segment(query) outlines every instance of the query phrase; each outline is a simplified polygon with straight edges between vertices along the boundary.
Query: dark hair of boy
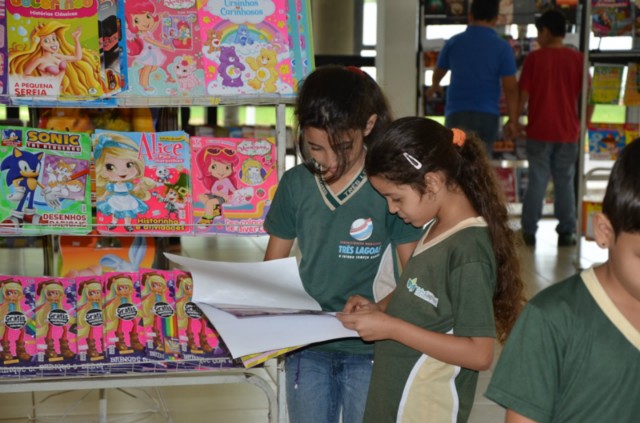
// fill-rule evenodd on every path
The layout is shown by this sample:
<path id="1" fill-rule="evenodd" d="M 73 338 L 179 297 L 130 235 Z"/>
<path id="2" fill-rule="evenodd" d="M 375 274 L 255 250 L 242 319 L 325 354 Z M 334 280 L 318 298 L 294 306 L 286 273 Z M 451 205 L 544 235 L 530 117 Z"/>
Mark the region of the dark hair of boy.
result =
<path id="1" fill-rule="evenodd" d="M 637 165 L 640 160 L 640 138 L 637 138 L 631 143 L 624 147 L 613 167 L 611 173 L 603 203 L 603 212 L 608 218 L 614 230 L 616 236 L 622 232 L 633 233 L 640 233 L 640 166 Z"/>
<path id="2" fill-rule="evenodd" d="M 499 13 L 499 0 L 474 0 L 471 5 L 470 12 L 474 19 L 474 20 L 481 21 L 491 22 L 492 20 L 496 19 Z"/>
<path id="3" fill-rule="evenodd" d="M 540 17 L 536 19 L 535 25 L 539 33 L 543 28 L 547 28 L 552 35 L 558 37 L 563 37 L 566 35 L 567 23 L 566 19 L 563 13 L 559 11 L 554 9 L 550 9 L 542 14 Z"/>

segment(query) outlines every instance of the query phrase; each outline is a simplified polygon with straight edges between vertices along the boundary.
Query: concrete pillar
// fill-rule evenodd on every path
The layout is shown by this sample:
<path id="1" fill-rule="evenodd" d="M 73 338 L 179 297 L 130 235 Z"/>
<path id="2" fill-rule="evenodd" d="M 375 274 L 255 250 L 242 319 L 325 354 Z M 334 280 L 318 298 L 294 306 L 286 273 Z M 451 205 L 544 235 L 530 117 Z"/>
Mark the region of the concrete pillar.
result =
<path id="1" fill-rule="evenodd" d="M 417 112 L 416 106 L 417 102 L 418 85 L 416 61 L 418 48 L 418 24 L 419 20 L 418 11 L 419 2 L 415 0 L 377 0 L 377 50 L 376 63 L 377 81 L 381 85 L 391 104 L 392 109 L 396 117 L 415 116 Z"/>

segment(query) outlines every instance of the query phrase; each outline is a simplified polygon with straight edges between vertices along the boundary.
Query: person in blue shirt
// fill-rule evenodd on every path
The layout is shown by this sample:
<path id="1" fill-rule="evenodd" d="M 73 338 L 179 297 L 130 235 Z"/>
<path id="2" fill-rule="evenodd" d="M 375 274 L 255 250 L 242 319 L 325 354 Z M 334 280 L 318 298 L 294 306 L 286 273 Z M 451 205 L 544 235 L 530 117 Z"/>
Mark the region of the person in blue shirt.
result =
<path id="1" fill-rule="evenodd" d="M 451 70 L 451 81 L 446 93 L 445 112 L 445 126 L 449 128 L 458 128 L 474 132 L 484 141 L 490 159 L 493 154 L 493 145 L 498 137 L 500 124 L 500 106 L 501 88 L 504 93 L 509 121 L 505 126 L 505 136 L 509 137 L 516 134 L 518 118 L 517 113 L 518 91 L 515 60 L 512 47 L 495 32 L 499 8 L 499 0 L 476 0 L 470 5 L 469 24 L 465 31 L 450 38 L 445 44 L 438 57 L 436 68 L 433 73 L 432 82 L 427 92 L 427 99 L 444 93 L 440 83 L 446 74 Z"/>

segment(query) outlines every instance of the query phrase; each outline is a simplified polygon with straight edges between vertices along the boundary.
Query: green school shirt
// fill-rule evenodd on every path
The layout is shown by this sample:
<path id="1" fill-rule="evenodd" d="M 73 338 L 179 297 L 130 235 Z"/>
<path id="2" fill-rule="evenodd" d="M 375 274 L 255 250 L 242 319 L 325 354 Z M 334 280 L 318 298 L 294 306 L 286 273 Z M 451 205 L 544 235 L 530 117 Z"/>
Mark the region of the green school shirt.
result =
<path id="1" fill-rule="evenodd" d="M 374 190 L 363 171 L 338 195 L 333 194 L 324 184 L 321 178 L 314 175 L 303 165 L 299 165 L 285 172 L 280 182 L 264 224 L 265 230 L 271 235 L 284 239 L 297 239 L 301 255 L 299 269 L 304 288 L 321 306 L 325 311 L 341 311 L 349 297 L 357 294 L 373 300 L 374 281 L 384 265 L 390 265 L 393 255 L 387 253 L 392 243 L 396 245 L 415 241 L 421 236 L 422 230 L 406 224 L 396 216 L 389 213 L 385 199 Z M 339 351 L 355 353 L 371 353 L 372 345 L 355 338 L 319 344 L 316 348 L 327 351 Z"/>

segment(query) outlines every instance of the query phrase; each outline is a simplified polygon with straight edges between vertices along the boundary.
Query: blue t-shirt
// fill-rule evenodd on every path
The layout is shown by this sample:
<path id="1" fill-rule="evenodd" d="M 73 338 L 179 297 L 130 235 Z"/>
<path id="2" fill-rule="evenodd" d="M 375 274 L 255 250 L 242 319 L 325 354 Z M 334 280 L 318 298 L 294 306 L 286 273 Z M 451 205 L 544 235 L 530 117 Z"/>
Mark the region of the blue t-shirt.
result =
<path id="1" fill-rule="evenodd" d="M 493 28 L 475 25 L 469 25 L 465 32 L 453 36 L 444 46 L 438 57 L 437 67 L 451 71 L 451 82 L 447 92 L 445 115 L 457 112 L 472 111 L 489 113 L 500 115 L 499 105 L 501 90 L 501 77 L 516 75 L 516 66 L 513 51 L 510 45 L 504 40 L 500 38 Z"/>

